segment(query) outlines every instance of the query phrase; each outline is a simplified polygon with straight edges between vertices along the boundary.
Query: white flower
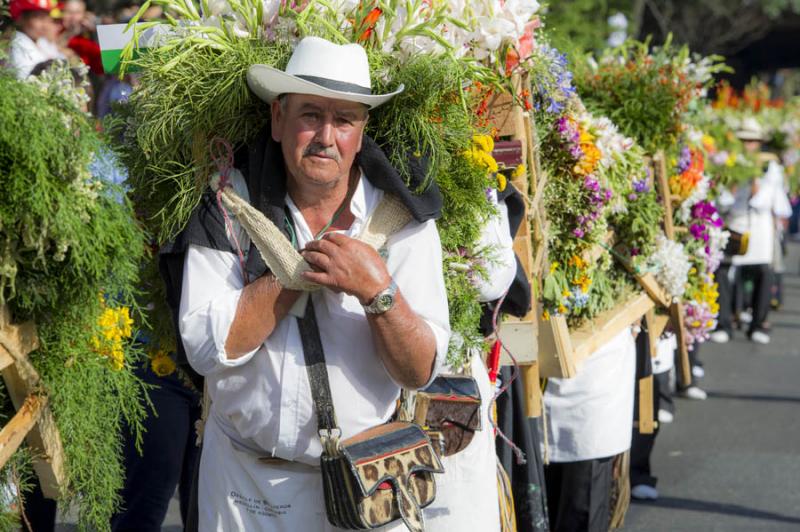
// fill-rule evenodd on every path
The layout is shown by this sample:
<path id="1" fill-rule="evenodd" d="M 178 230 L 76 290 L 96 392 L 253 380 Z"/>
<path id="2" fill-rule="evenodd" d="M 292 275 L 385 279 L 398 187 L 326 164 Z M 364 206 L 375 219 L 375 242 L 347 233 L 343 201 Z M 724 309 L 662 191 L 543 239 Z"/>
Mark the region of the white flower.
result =
<path id="1" fill-rule="evenodd" d="M 607 43 L 609 47 L 615 48 L 624 44 L 625 40 L 627 39 L 627 35 L 625 31 L 613 31 L 608 38 Z"/>
<path id="2" fill-rule="evenodd" d="M 687 256 L 683 244 L 667 239 L 662 233 L 656 237 L 656 250 L 648 260 L 649 265 L 655 272 L 655 276 L 659 283 L 669 294 L 675 300 L 679 300 L 684 293 L 691 264 Z"/>
<path id="3" fill-rule="evenodd" d="M 227 0 L 208 0 L 208 13 L 205 13 L 206 18 L 209 18 L 232 13 L 232 9 L 230 5 Z"/>
<path id="4" fill-rule="evenodd" d="M 609 27 L 616 30 L 626 30 L 628 26 L 628 19 L 623 13 L 619 12 L 611 16 L 607 20 Z"/>

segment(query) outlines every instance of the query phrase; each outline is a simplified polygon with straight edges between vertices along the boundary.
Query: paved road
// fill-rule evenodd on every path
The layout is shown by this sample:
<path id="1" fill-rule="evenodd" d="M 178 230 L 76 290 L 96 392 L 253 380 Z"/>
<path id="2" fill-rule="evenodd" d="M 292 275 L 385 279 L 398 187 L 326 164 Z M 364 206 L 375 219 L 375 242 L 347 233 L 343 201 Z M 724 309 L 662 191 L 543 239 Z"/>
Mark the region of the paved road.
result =
<path id="1" fill-rule="evenodd" d="M 783 310 L 769 314 L 773 328 L 771 344 L 764 346 L 752 344 L 741 333 L 726 345 L 705 344 L 700 352 L 707 373 L 700 386 L 709 392 L 707 401 L 677 400 L 675 422 L 665 426 L 658 437 L 653 455 L 653 470 L 658 479 L 659 500 L 653 503 L 634 503 L 626 520 L 625 531 L 800 531 L 800 274 L 800 244 L 792 244 L 788 260 L 789 273 L 785 278 L 786 301 Z"/>

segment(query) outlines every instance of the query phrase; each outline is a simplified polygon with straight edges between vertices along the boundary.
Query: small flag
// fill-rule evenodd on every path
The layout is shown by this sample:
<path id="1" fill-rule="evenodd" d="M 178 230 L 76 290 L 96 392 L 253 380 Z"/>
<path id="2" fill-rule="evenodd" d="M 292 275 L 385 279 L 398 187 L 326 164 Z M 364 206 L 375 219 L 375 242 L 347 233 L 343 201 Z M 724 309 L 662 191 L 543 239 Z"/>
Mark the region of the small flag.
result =
<path id="1" fill-rule="evenodd" d="M 97 25 L 98 38 L 101 50 L 101 56 L 103 67 L 106 73 L 119 73 L 122 52 L 125 47 L 133 38 L 133 27 L 126 31 L 127 24 L 111 24 L 107 25 Z M 157 35 L 163 34 L 166 29 L 163 25 L 158 25 L 143 32 L 140 37 L 138 49 L 134 51 L 134 59 L 145 49 L 149 47 L 156 46 L 154 42 Z"/>

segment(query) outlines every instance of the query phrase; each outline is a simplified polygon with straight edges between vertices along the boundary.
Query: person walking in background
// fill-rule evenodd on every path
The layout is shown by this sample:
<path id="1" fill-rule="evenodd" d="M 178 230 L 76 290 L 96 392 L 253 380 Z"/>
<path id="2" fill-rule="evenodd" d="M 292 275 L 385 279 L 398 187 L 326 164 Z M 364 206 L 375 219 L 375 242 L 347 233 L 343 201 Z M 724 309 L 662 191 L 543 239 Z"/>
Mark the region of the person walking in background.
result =
<path id="1" fill-rule="evenodd" d="M 751 236 L 746 254 L 732 257 L 732 264 L 737 268 L 736 277 L 736 297 L 744 302 L 743 279 L 750 278 L 754 282 L 751 301 L 752 316 L 747 335 L 754 343 L 767 344 L 771 340 L 765 325 L 770 306 L 770 294 L 772 283 L 772 265 L 774 258 L 774 245 L 777 219 L 791 217 L 791 206 L 783 186 L 783 169 L 777 161 L 771 161 L 764 176 L 755 178 L 749 186 L 740 187 L 735 194 L 735 200 L 730 212 L 729 226 L 732 230 L 743 233 L 748 231 Z M 753 119 L 746 119 L 737 134 L 744 142 L 746 150 L 753 155 L 760 151 L 764 138 L 760 125 Z"/>

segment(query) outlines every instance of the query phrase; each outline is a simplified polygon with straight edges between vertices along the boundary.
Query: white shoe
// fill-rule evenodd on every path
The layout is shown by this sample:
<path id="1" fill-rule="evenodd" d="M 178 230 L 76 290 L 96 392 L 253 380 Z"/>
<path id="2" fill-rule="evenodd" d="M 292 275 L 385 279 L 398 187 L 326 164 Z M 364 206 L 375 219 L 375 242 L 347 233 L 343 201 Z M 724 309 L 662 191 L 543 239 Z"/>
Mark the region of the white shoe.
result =
<path id="1" fill-rule="evenodd" d="M 705 374 L 704 368 L 701 366 L 692 366 L 692 374 L 694 378 L 700 379 L 704 378 Z"/>
<path id="2" fill-rule="evenodd" d="M 747 324 L 751 323 L 753 318 L 751 313 L 748 311 L 743 311 L 739 313 L 739 321 L 743 323 Z"/>
<path id="3" fill-rule="evenodd" d="M 638 500 L 656 500 L 658 497 L 658 491 L 653 487 L 648 485 L 642 484 L 634 486 L 631 490 L 631 497 Z"/>
<path id="4" fill-rule="evenodd" d="M 722 344 L 726 343 L 730 341 L 730 336 L 728 332 L 724 330 L 718 330 L 710 333 L 710 340 L 715 343 Z"/>
<path id="5" fill-rule="evenodd" d="M 688 399 L 697 400 L 707 400 L 707 393 L 699 387 L 695 386 L 690 386 L 681 392 L 682 396 Z"/>
<path id="6" fill-rule="evenodd" d="M 667 410 L 663 409 L 659 409 L 658 414 L 658 419 L 659 423 L 666 424 L 672 423 L 674 419 L 674 415 Z"/>
<path id="7" fill-rule="evenodd" d="M 770 343 L 770 336 L 762 331 L 754 331 L 750 336 L 750 340 L 756 343 L 765 345 Z"/>

